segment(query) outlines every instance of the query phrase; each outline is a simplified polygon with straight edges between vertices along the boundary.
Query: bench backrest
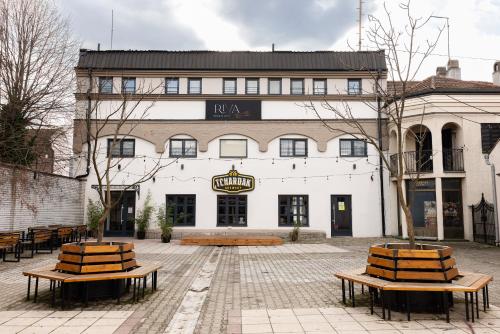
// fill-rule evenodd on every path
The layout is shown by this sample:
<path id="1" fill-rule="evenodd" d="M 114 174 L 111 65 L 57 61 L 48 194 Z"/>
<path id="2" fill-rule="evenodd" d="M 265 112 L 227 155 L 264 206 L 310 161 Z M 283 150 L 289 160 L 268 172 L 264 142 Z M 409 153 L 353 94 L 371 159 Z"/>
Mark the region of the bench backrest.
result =
<path id="1" fill-rule="evenodd" d="M 33 230 L 33 239 L 35 243 L 40 242 L 44 242 L 50 240 L 52 237 L 52 231 L 48 230 L 36 229 L 37 230 Z"/>
<path id="2" fill-rule="evenodd" d="M 76 228 L 77 232 L 80 233 L 85 233 L 87 230 L 87 225 L 78 225 Z"/>
<path id="3" fill-rule="evenodd" d="M 12 232 L 1 232 L 0 235 L 0 246 L 11 246 L 15 245 L 19 242 L 20 238 L 20 233 Z"/>
<path id="4" fill-rule="evenodd" d="M 57 229 L 58 237 L 67 237 L 71 235 L 73 231 L 73 228 L 71 227 L 61 227 Z"/>

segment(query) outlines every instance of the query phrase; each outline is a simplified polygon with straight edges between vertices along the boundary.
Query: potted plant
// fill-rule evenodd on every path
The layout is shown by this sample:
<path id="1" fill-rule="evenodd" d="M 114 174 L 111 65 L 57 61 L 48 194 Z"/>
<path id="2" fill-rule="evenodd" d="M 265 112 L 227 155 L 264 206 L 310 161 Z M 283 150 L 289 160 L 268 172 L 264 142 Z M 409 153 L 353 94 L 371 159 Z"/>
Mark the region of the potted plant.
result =
<path id="1" fill-rule="evenodd" d="M 157 218 L 161 231 L 161 242 L 166 243 L 170 242 L 173 228 L 173 221 L 172 223 L 173 217 L 172 219 L 173 208 L 171 207 L 168 208 L 168 215 L 167 215 L 165 210 L 161 205 L 157 210 Z"/>
<path id="2" fill-rule="evenodd" d="M 145 237 L 146 231 L 149 226 L 149 225 L 154 208 L 152 204 L 151 203 L 151 194 L 149 191 L 148 194 L 144 203 L 142 210 L 139 210 L 137 217 L 135 219 L 135 223 L 137 226 L 137 239 L 145 239 Z"/>
<path id="3" fill-rule="evenodd" d="M 300 232 L 301 223 L 299 222 L 294 222 L 294 226 L 292 231 L 289 234 L 290 240 L 293 242 L 298 241 Z"/>
<path id="4" fill-rule="evenodd" d="M 95 237 L 97 235 L 97 231 L 99 222 L 99 220 L 102 216 L 104 211 L 104 209 L 101 203 L 97 201 L 95 202 L 90 199 L 88 200 L 87 211 L 87 224 L 88 228 L 91 233 L 91 235 Z"/>

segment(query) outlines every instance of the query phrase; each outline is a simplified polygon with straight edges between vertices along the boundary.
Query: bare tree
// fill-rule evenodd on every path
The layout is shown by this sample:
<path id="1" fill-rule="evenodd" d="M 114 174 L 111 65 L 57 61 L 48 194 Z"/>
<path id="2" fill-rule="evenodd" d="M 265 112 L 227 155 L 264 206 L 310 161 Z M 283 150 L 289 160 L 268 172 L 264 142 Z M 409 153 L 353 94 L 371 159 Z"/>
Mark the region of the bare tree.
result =
<path id="1" fill-rule="evenodd" d="M 53 2 L 49 0 L 0 0 L 0 161 L 29 166 L 38 158 L 36 148 L 39 131 L 59 127 L 65 127 L 71 124 L 73 113 L 73 67 L 76 63 L 77 43 L 72 38 L 68 23 L 58 12 Z M 51 136 L 51 141 L 65 144 L 67 140 L 59 141 Z M 57 132 L 58 138 L 67 131 Z"/>
<path id="2" fill-rule="evenodd" d="M 87 137 L 87 158 L 97 181 L 96 189 L 98 193 L 99 200 L 103 207 L 103 213 L 99 220 L 97 238 L 98 242 L 102 242 L 104 231 L 104 225 L 111 211 L 121 199 L 125 191 L 134 189 L 139 185 L 152 179 L 159 171 L 177 161 L 175 160 L 166 162 L 161 153 L 157 158 L 149 157 L 151 163 L 144 157 L 137 156 L 124 158 L 118 154 L 114 154 L 115 150 L 119 149 L 125 139 L 134 137 L 134 131 L 138 125 L 146 119 L 149 111 L 156 101 L 145 101 L 146 97 L 153 95 L 161 86 L 141 86 L 137 88 L 136 92 L 124 93 L 120 86 L 114 91 L 120 91 L 119 97 L 108 100 L 105 94 L 91 93 L 93 87 L 99 87 L 97 80 L 92 80 L 87 92 L 88 104 L 85 121 L 85 130 Z M 117 189 L 120 193 L 118 197 L 113 199 L 110 194 L 115 180 L 129 174 L 131 181 Z M 144 162 L 143 170 L 140 175 L 131 174 L 127 167 L 138 162 Z M 102 145 L 102 138 L 109 138 L 109 143 Z"/>
<path id="3" fill-rule="evenodd" d="M 425 116 L 425 107 L 420 117 L 420 126 L 406 129 L 404 120 L 407 115 L 406 106 L 406 101 L 412 90 L 414 81 L 422 66 L 432 53 L 436 47 L 442 32 L 443 28 L 438 29 L 431 37 L 426 30 L 430 17 L 413 17 L 410 6 L 411 0 L 400 4 L 399 8 L 406 19 L 404 27 L 398 27 L 392 22 L 393 15 L 384 3 L 385 16 L 383 20 L 369 15 L 370 27 L 367 32 L 367 38 L 376 50 L 385 50 L 385 57 L 389 81 L 386 86 L 382 73 L 370 73 L 374 85 L 374 93 L 377 99 L 377 104 L 365 102 L 376 114 L 378 118 L 388 123 L 388 127 L 395 129 L 397 138 L 395 154 L 390 157 L 386 154 L 386 149 L 380 136 L 375 135 L 364 120 L 360 120 L 353 111 L 349 102 L 343 101 L 338 105 L 334 105 L 326 101 L 321 102 L 321 107 L 334 114 L 334 119 L 344 121 L 348 129 L 336 127 L 336 123 L 324 119 L 314 103 L 308 103 L 304 106 L 314 112 L 322 121 L 323 125 L 333 131 L 352 136 L 359 139 L 365 140 L 379 153 L 381 166 L 387 169 L 396 180 L 396 187 L 398 195 L 398 203 L 405 215 L 409 242 L 411 248 L 415 248 L 415 239 L 414 222 L 410 207 L 411 201 L 405 196 L 403 183 L 406 175 L 410 176 L 412 188 L 419 179 L 422 168 L 431 162 L 432 156 L 423 151 L 423 143 L 428 133 L 427 128 L 421 124 Z M 417 145 L 417 149 L 410 160 L 405 152 L 405 145 L 406 137 L 412 138 Z M 422 36 L 428 36 L 422 40 Z"/>

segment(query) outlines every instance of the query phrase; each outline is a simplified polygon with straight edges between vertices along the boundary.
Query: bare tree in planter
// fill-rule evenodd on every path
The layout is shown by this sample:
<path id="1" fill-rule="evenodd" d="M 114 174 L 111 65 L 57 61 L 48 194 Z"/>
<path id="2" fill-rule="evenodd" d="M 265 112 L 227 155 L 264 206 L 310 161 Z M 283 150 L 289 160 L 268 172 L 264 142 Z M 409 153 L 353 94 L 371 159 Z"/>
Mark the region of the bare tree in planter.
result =
<path id="1" fill-rule="evenodd" d="M 101 94 L 98 80 L 91 79 L 87 92 L 88 104 L 86 112 L 84 130 L 87 136 L 87 157 L 97 181 L 96 189 L 104 211 L 98 222 L 97 238 L 98 242 L 102 242 L 104 230 L 104 226 L 112 208 L 116 206 L 126 191 L 134 189 L 139 185 L 154 178 L 159 171 L 176 161 L 166 162 L 161 153 L 157 158 L 149 157 L 133 156 L 125 157 L 121 154 L 115 154 L 120 148 L 125 140 L 134 137 L 134 132 L 137 126 L 147 118 L 148 112 L 156 101 L 146 102 L 145 97 L 149 96 L 162 87 L 140 86 L 134 91 L 129 93 L 123 92 L 122 86 L 113 90 L 121 92 L 113 95 L 113 100 L 109 98 L 110 94 Z M 127 174 L 131 180 L 120 187 L 118 197 L 112 200 L 111 191 L 114 180 Z M 136 162 L 143 163 L 144 170 L 141 175 L 134 175 L 127 171 L 127 167 Z M 108 143 L 103 146 L 99 141 L 104 138 L 108 138 Z M 108 99 L 112 101 L 103 105 L 103 101 Z M 91 92 L 96 89 L 96 93 Z"/>
<path id="2" fill-rule="evenodd" d="M 396 180 L 396 187 L 398 195 L 398 203 L 405 215 L 410 249 L 415 247 L 415 239 L 414 222 L 410 207 L 411 201 L 405 196 L 403 184 L 405 175 L 410 175 L 411 187 L 419 180 L 422 167 L 432 162 L 432 155 L 423 155 L 422 144 L 428 134 L 427 129 L 421 124 L 413 129 L 405 129 L 404 119 L 407 114 L 406 101 L 412 90 L 414 81 L 422 66 L 436 48 L 443 29 L 438 29 L 430 39 L 425 39 L 425 44 L 419 41 L 423 34 L 428 33 L 424 29 L 428 24 L 430 17 L 424 18 L 416 18 L 411 14 L 410 1 L 399 5 L 406 20 L 405 26 L 401 28 L 395 26 L 391 18 L 391 13 L 384 3 L 385 21 L 369 15 L 370 27 L 367 32 L 368 41 L 378 50 L 385 50 L 385 58 L 387 66 L 388 76 L 391 81 L 385 86 L 381 73 L 371 73 L 378 105 L 368 102 L 364 103 L 377 113 L 378 119 L 386 121 L 390 127 L 394 128 L 397 136 L 396 151 L 392 158 L 388 157 L 382 142 L 381 127 L 379 122 L 378 136 L 374 135 L 372 130 L 365 120 L 357 118 L 348 102 L 342 101 L 338 106 L 325 101 L 321 102 L 321 107 L 329 112 L 333 113 L 335 121 L 330 121 L 323 119 L 316 105 L 310 101 L 305 107 L 313 111 L 326 127 L 335 132 L 348 135 L 364 140 L 378 152 L 381 166 L 387 169 Z M 404 134 L 413 138 L 419 149 L 415 154 L 417 161 L 410 161 L 404 153 L 405 141 Z M 347 126 L 343 128 L 335 126 L 339 119 Z M 420 115 L 422 121 L 425 115 L 425 111 Z"/>
<path id="3" fill-rule="evenodd" d="M 12 164 L 36 167 L 41 160 L 39 146 L 48 144 L 39 142 L 39 137 L 46 137 L 47 132 L 51 133 L 50 139 L 55 146 L 54 150 L 65 152 L 65 160 L 71 154 L 66 144 L 69 138 L 64 139 L 67 131 L 56 131 L 59 127 L 70 128 L 74 112 L 73 87 L 74 80 L 73 69 L 76 60 L 78 45 L 72 38 L 68 23 L 58 12 L 52 1 L 42 0 L 0 0 L 0 161 Z"/>

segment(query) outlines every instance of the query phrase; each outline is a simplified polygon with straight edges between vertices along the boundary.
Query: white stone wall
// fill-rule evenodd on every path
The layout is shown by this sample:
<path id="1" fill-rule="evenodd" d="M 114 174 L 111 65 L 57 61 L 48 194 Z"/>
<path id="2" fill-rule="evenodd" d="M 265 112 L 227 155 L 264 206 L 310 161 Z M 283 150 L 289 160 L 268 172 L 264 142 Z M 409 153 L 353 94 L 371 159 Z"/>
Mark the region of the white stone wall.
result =
<path id="1" fill-rule="evenodd" d="M 57 175 L 42 173 L 35 173 L 29 170 L 0 165 L 0 230 L 24 230 L 29 227 L 53 224 L 62 224 L 75 225 L 83 223 L 83 203 L 85 186 L 83 181 Z"/>

